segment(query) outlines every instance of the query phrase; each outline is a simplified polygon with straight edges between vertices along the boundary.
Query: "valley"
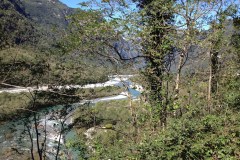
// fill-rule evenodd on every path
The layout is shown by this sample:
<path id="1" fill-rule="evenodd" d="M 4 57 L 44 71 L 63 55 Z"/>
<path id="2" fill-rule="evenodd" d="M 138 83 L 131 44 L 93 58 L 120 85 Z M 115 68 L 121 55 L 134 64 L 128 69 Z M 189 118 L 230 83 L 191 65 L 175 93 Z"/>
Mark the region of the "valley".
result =
<path id="1" fill-rule="evenodd" d="M 0 0 L 0 160 L 180 160 L 236 160 L 240 159 L 240 25 L 240 4 L 236 1 L 213 0 L 209 1 L 203 0 L 90 0 L 83 1 L 71 0 L 66 1 L 58 0 Z"/>

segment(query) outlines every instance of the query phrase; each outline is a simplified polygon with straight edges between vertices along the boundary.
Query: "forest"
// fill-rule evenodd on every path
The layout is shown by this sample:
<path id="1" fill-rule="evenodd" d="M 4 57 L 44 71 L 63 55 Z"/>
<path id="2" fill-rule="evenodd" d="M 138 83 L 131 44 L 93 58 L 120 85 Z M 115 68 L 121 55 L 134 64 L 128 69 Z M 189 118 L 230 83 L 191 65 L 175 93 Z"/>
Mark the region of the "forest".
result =
<path id="1" fill-rule="evenodd" d="M 240 160 L 240 2 L 235 0 L 79 0 L 78 8 L 72 8 L 58 0 L 0 0 L 0 159 L 19 160 L 116 160 L 120 159 L 129 160 Z"/>

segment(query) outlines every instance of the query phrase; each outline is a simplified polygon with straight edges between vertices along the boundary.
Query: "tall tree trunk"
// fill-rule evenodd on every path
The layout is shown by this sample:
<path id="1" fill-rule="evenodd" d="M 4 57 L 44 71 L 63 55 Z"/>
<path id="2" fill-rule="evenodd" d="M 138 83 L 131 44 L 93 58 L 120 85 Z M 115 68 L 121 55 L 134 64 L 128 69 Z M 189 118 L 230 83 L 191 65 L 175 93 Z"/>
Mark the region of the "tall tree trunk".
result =
<path id="1" fill-rule="evenodd" d="M 46 131 L 47 127 L 47 121 L 46 123 L 47 117 L 45 113 L 45 118 L 44 131 L 44 141 L 42 147 L 42 151 L 45 151 L 43 152 L 44 156 L 43 154 L 43 159 L 46 160 L 46 153 L 47 147 L 46 143 L 47 139 L 47 129 Z"/>
<path id="2" fill-rule="evenodd" d="M 64 128 L 64 121 L 60 121 L 61 127 L 60 129 L 58 142 L 56 156 L 55 155 L 55 160 L 59 159 L 58 158 L 59 152 L 60 152 L 61 140 Z"/>
<path id="3" fill-rule="evenodd" d="M 163 98 L 165 94 L 163 92 L 163 66 L 164 62 L 162 57 L 158 59 L 160 59 L 160 63 L 157 64 L 153 62 L 151 62 L 153 66 L 151 69 L 153 70 L 153 74 L 149 75 L 149 80 L 151 87 L 151 103 L 153 107 L 154 107 L 157 112 L 157 113 L 160 118 L 160 127 L 164 128 L 166 125 L 166 120 L 167 116 L 166 107 L 164 103 L 163 102 Z"/>
<path id="4" fill-rule="evenodd" d="M 39 137 L 38 126 L 37 120 L 36 113 L 34 113 L 34 124 L 36 135 L 37 145 L 37 149 L 39 157 L 40 160 L 42 160 L 42 151 L 40 147 Z"/>
<path id="5" fill-rule="evenodd" d="M 172 8 L 174 4 L 173 1 L 163 1 L 164 5 L 158 4 L 160 5 L 153 5 L 154 0 L 134 0 L 139 2 L 138 6 L 145 11 L 145 15 L 143 15 L 143 21 L 145 26 L 149 29 L 147 33 L 147 39 L 145 39 L 145 36 L 143 37 L 144 41 L 143 49 L 144 47 L 146 49 L 143 54 L 148 56 L 147 57 L 148 66 L 146 68 L 146 76 L 148 80 L 150 93 L 150 101 L 152 108 L 153 112 L 153 116 L 159 116 L 154 118 L 158 119 L 158 123 L 160 119 L 160 127 L 166 127 L 167 113 L 166 107 L 163 101 L 165 94 L 163 88 L 163 83 L 166 64 L 166 56 L 172 52 L 172 46 L 171 48 L 172 41 L 167 37 L 171 31 L 171 23 L 174 19 L 173 15 Z"/>
<path id="6" fill-rule="evenodd" d="M 184 58 L 186 54 L 186 48 L 184 48 L 184 51 L 180 53 L 179 58 L 179 64 L 178 62 L 177 72 L 175 84 L 175 88 L 174 93 L 175 91 L 174 100 L 174 104 L 175 106 L 178 102 L 179 97 L 179 93 L 181 78 L 182 68 L 184 64 Z M 182 109 L 181 107 L 179 108 L 180 116 L 182 115 Z M 176 115 L 176 111 L 174 111 L 174 115 Z"/>
<path id="7" fill-rule="evenodd" d="M 210 64 L 209 75 L 208 93 L 208 111 L 211 112 L 212 104 L 212 100 L 217 92 L 218 82 L 217 84 L 218 79 L 217 81 L 218 64 L 218 52 L 217 52 L 213 50 L 209 53 Z"/>
<path id="8" fill-rule="evenodd" d="M 31 128 L 30 127 L 26 125 L 27 131 L 28 132 L 31 144 L 31 146 L 30 151 L 32 160 L 34 160 L 33 147 L 33 138 L 30 130 Z"/>
<path id="9" fill-rule="evenodd" d="M 210 63 L 209 71 L 209 75 L 208 88 L 208 95 L 207 99 L 208 103 L 208 112 L 212 111 L 211 110 L 211 98 L 212 96 L 211 95 L 212 91 L 211 93 L 212 85 L 212 67 Z M 211 54 L 210 52 L 209 54 Z M 211 58 L 211 55 L 210 56 Z"/>
<path id="10" fill-rule="evenodd" d="M 218 70 L 218 52 L 214 51 L 211 53 L 211 60 L 212 80 L 211 90 L 212 94 L 216 95 L 214 94 L 216 94 L 218 89 L 217 90 L 218 86 L 218 74 L 217 76 Z"/>
<path id="11" fill-rule="evenodd" d="M 175 97 L 174 95 L 175 99 L 176 100 L 177 100 L 179 96 L 179 92 L 180 80 L 181 73 L 184 60 L 184 53 L 181 53 L 179 57 L 179 61 L 177 70 L 177 74 L 175 84 Z"/>

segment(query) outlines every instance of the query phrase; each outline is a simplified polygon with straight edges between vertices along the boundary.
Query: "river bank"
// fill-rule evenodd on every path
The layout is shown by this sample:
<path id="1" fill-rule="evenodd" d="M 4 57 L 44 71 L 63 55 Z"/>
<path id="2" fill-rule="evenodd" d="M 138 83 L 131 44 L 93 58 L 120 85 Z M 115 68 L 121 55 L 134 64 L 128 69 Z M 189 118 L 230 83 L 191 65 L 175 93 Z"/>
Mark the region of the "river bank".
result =
<path id="1" fill-rule="evenodd" d="M 25 87 L 17 86 L 13 88 L 8 88 L 2 89 L 1 88 L 0 93 L 21 93 L 25 92 L 42 91 L 52 91 L 52 89 L 70 89 L 75 88 L 73 89 L 88 88 L 95 88 L 111 86 L 122 86 L 124 82 L 125 83 L 132 83 L 127 81 L 132 77 L 136 75 L 114 75 L 112 76 L 108 76 L 109 78 L 109 80 L 103 83 L 90 84 L 84 85 L 73 85 L 55 86 L 51 86 L 51 87 L 47 85 L 46 86 L 42 86 L 36 87 L 37 86 L 29 87 Z M 142 90 L 142 88 L 140 85 L 136 84 L 133 84 L 135 85 L 131 87 L 137 86 L 138 90 Z"/>
<path id="2" fill-rule="evenodd" d="M 43 114 L 39 117 L 38 124 L 40 135 L 44 135 L 45 131 L 43 130 L 48 130 L 48 133 L 44 136 L 47 137 L 46 143 L 47 143 L 48 152 L 56 153 L 56 146 L 58 145 L 58 141 L 61 146 L 65 143 L 66 137 L 65 133 L 60 136 L 62 132 L 61 124 L 67 128 L 72 125 L 73 121 L 73 117 L 72 116 L 76 109 L 80 106 L 86 103 L 89 104 L 89 103 L 94 104 L 99 102 L 115 100 L 126 99 L 129 97 L 129 94 L 132 94 L 132 98 L 136 98 L 141 93 L 129 87 L 134 85 L 128 81 L 128 77 L 114 77 L 110 80 L 104 83 L 98 84 L 93 84 L 86 86 L 81 86 L 83 89 L 88 87 L 93 89 L 96 88 L 100 88 L 104 86 L 104 88 L 110 86 L 115 86 L 125 88 L 127 84 L 127 91 L 124 91 L 114 96 L 110 96 L 88 100 L 83 100 L 78 103 L 74 103 L 73 105 L 67 105 L 66 108 L 61 108 L 62 106 L 47 107 L 46 109 L 42 109 L 38 111 Z M 21 137 L 21 132 L 27 128 L 23 124 L 21 119 L 14 122 L 6 122 L 7 126 L 2 125 L 2 130 L 0 139 L 2 144 L 4 148 L 16 148 L 20 149 L 20 151 L 24 152 L 21 148 L 15 147 L 19 144 L 16 141 L 17 137 Z M 26 90 L 17 89 L 15 90 L 9 90 L 8 94 L 19 93 L 26 94 L 25 92 Z M 28 120 L 29 125 L 31 126 L 32 134 L 34 133 L 34 122 L 32 117 L 30 116 Z M 10 134 L 7 137 L 9 140 L 6 139 L 6 133 L 11 133 L 13 132 L 7 128 L 15 128 L 14 135 Z M 70 88 L 77 87 L 81 87 L 73 84 Z M 63 118 L 61 113 L 63 110 L 65 114 Z M 29 141 L 25 145 L 30 146 Z M 36 141 L 36 137 L 33 137 L 33 140 Z M 25 137 L 24 139 L 30 139 Z M 40 140 L 44 142 L 44 139 Z M 50 157 L 52 155 L 47 155 Z M 60 86 L 57 88 L 61 88 Z M 28 91 L 29 93 L 29 88 Z M 20 123 L 21 120 L 21 125 Z"/>

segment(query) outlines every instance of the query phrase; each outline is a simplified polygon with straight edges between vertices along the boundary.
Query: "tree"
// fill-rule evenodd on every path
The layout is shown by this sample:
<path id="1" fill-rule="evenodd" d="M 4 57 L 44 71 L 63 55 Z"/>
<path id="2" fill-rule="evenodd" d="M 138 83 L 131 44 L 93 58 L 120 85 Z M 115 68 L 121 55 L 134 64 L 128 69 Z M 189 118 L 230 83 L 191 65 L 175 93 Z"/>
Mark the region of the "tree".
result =
<path id="1" fill-rule="evenodd" d="M 166 126 L 167 108 L 167 103 L 164 103 L 164 97 L 166 98 L 165 102 L 168 102 L 168 97 L 165 97 L 167 91 L 164 87 L 164 77 L 167 71 L 168 66 L 169 62 L 167 57 L 172 54 L 173 50 L 172 45 L 172 41 L 169 36 L 169 33 L 172 32 L 173 16 L 173 8 L 174 1 L 165 1 L 163 0 L 159 1 L 149 0 L 151 1 L 145 0 L 139 2 L 139 6 L 142 10 L 141 9 L 142 17 L 142 22 L 144 30 L 142 31 L 141 42 L 142 40 L 143 53 L 146 57 L 147 65 L 144 74 L 145 75 L 149 85 L 150 95 L 150 101 L 154 111 L 160 119 L 161 123 L 160 126 L 162 127 Z"/>
<path id="2" fill-rule="evenodd" d="M 233 31 L 230 38 L 230 48 L 227 53 L 223 55 L 223 62 L 224 62 L 221 67 L 222 68 L 220 72 L 219 79 L 221 86 L 220 91 L 219 91 L 221 95 L 224 95 L 220 97 L 223 98 L 219 101 L 222 103 L 226 103 L 230 106 L 229 107 L 235 110 L 239 110 L 240 99 L 239 88 L 239 76 L 240 60 L 239 62 L 240 56 L 239 52 L 240 46 L 239 44 L 240 40 L 240 20 L 239 15 L 234 15 L 232 23 L 233 27 Z"/>
<path id="3" fill-rule="evenodd" d="M 174 104 L 173 108 L 177 109 L 181 116 L 184 109 L 180 101 L 184 97 L 181 97 L 181 84 L 186 83 L 181 80 L 185 78 L 181 77 L 184 71 L 184 66 L 188 65 L 189 66 L 195 66 L 189 61 L 199 61 L 203 57 L 211 55 L 209 60 L 211 76 L 209 78 L 209 84 L 208 100 L 212 93 L 216 92 L 217 79 L 218 57 L 218 53 L 220 49 L 216 46 L 222 46 L 226 39 L 221 41 L 220 39 L 223 35 L 223 24 L 228 12 L 234 3 L 232 2 L 214 1 L 196 0 L 190 1 L 184 0 L 176 1 L 173 10 L 175 17 L 175 22 L 173 26 L 175 28 L 176 32 L 171 35 L 174 42 L 173 46 L 175 49 L 175 54 L 178 54 L 176 69 L 176 74 L 174 92 Z M 210 23 L 214 24 L 215 28 L 213 29 L 210 28 Z M 199 57 L 194 60 L 192 57 Z M 194 67 L 191 69 L 196 71 Z M 196 53 L 199 55 L 194 55 Z"/>
<path id="4" fill-rule="evenodd" d="M 204 29 L 211 20 L 211 16 L 210 13 L 214 10 L 218 3 L 217 1 L 208 1 L 194 0 L 192 1 L 182 0 L 176 2 L 176 7 L 174 8 L 174 12 L 177 18 L 175 25 L 177 33 L 173 35 L 175 44 L 174 45 L 176 49 L 179 56 L 178 60 L 178 64 L 176 68 L 176 74 L 174 94 L 174 101 L 175 105 L 180 105 L 178 100 L 179 96 L 181 80 L 182 71 L 184 66 L 187 62 L 189 57 L 189 54 L 194 46 L 195 46 L 195 50 L 198 48 L 202 49 L 206 46 L 207 42 L 202 39 L 201 33 L 204 33 Z M 182 111 L 180 106 L 180 114 L 182 114 Z"/>
<path id="5" fill-rule="evenodd" d="M 210 50 L 210 66 L 208 96 L 209 110 L 211 110 L 212 101 L 217 100 L 217 96 L 219 92 L 220 74 L 222 68 L 221 64 L 226 57 L 228 57 L 227 52 L 231 51 L 233 46 L 231 44 L 231 38 L 234 33 L 234 28 L 233 30 L 229 28 L 232 24 L 231 20 L 229 20 L 230 17 L 234 17 L 236 15 L 237 11 L 237 6 L 236 4 L 232 2 L 226 3 L 220 2 L 219 5 L 218 9 L 216 10 L 216 14 L 215 18 L 212 22 L 211 26 L 210 31 L 212 35 L 210 39 L 210 44 L 211 42 L 212 46 Z M 221 47 L 224 46 L 226 47 Z M 221 59 L 219 58 L 222 57 Z"/>

